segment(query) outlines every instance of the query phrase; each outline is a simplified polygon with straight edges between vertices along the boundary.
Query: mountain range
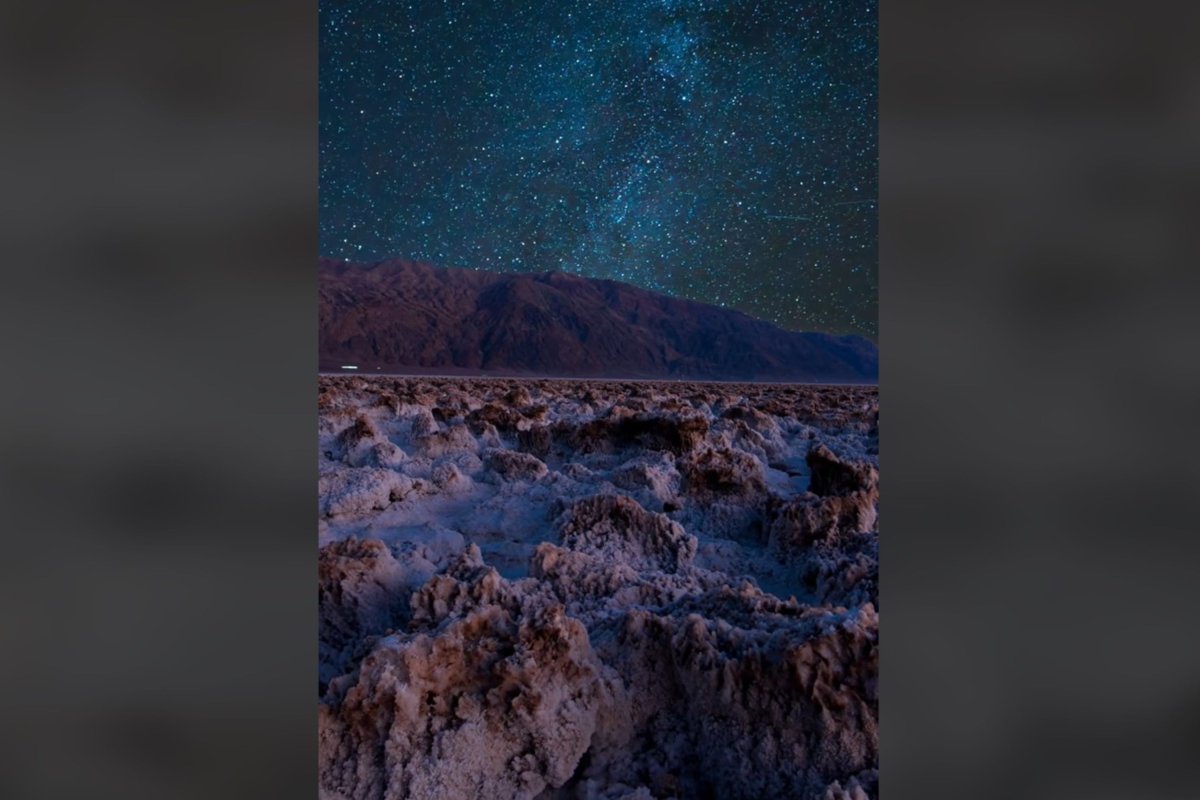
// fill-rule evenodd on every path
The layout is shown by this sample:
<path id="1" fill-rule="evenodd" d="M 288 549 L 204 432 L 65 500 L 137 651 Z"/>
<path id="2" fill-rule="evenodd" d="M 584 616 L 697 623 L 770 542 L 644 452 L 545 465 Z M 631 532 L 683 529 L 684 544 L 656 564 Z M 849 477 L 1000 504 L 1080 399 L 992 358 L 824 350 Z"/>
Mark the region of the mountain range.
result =
<path id="1" fill-rule="evenodd" d="M 872 383 L 878 376 L 877 346 L 862 336 L 790 331 L 738 311 L 661 294 L 616 281 L 586 278 L 561 272 L 509 274 L 433 266 L 401 259 L 365 264 L 322 258 L 319 262 L 319 369 L 334 372 L 353 365 L 363 372 L 518 375 L 533 376 Z"/>

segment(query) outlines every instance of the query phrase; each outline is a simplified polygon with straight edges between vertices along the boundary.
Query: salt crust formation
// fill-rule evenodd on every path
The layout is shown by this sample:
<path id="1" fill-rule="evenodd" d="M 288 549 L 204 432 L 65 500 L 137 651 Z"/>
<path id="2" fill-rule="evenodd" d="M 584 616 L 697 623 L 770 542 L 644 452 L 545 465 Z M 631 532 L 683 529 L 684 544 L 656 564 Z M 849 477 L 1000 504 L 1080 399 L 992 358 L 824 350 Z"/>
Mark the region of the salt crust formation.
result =
<path id="1" fill-rule="evenodd" d="M 878 797 L 878 414 L 875 388 L 733 384 L 329 377 L 320 379 L 319 691 L 320 795 L 328 800 L 494 798 L 621 800 L 684 798 L 805 798 L 846 800 Z"/>

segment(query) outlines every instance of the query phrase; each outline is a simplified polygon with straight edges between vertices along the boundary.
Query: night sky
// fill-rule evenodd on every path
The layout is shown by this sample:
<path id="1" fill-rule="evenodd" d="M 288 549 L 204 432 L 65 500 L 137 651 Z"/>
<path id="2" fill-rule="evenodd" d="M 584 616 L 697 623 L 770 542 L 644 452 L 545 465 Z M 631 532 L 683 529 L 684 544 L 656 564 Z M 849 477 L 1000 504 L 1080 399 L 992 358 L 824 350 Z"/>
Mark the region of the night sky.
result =
<path id="1" fill-rule="evenodd" d="M 877 336 L 877 0 L 828 0 L 824 2 L 679 0 L 387 2 L 320 0 L 320 238 L 322 255 L 365 261 L 402 257 L 443 265 L 512 272 L 557 270 L 627 282 L 657 291 L 739 309 L 789 328 Z"/>

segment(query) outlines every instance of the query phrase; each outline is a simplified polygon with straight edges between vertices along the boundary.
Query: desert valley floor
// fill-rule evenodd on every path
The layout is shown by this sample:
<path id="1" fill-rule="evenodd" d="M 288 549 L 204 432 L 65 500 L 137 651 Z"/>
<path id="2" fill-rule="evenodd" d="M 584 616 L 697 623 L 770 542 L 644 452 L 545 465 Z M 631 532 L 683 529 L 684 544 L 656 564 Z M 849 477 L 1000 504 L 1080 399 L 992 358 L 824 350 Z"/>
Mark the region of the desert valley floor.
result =
<path id="1" fill-rule="evenodd" d="M 320 786 L 323 798 L 514 798 L 636 800 L 675 798 L 861 798 L 878 797 L 878 391 L 872 386 L 338 376 L 319 378 L 319 640 Z"/>

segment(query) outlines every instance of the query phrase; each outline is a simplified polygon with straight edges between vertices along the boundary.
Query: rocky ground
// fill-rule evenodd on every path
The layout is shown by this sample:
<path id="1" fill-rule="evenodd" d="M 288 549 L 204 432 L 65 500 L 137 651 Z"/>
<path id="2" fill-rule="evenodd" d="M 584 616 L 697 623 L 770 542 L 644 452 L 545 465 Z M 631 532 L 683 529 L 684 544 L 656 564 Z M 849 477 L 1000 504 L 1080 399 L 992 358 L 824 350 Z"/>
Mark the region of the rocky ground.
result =
<path id="1" fill-rule="evenodd" d="M 685 798 L 865 798 L 878 796 L 878 396 L 876 387 L 814 387 L 793 385 L 323 376 L 319 385 L 320 783 L 323 798 L 521 798 L 599 800 Z"/>

